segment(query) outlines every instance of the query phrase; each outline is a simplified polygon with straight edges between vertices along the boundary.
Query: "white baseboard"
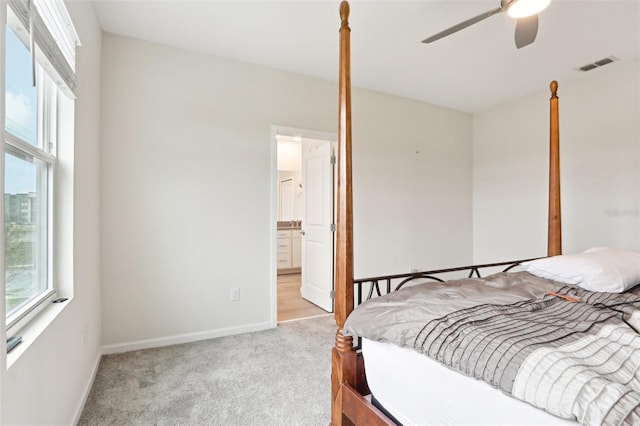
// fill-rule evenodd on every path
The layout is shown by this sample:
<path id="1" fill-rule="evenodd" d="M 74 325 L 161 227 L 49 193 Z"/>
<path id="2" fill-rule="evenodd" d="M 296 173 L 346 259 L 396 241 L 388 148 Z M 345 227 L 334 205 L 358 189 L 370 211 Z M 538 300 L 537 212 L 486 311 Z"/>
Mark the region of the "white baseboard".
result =
<path id="1" fill-rule="evenodd" d="M 91 373 L 90 379 L 85 386 L 81 399 L 77 408 L 74 416 L 74 420 L 72 424 L 77 425 L 79 421 L 85 405 L 87 401 L 89 395 L 94 383 L 102 356 L 102 352 L 99 350 Z"/>
<path id="2" fill-rule="evenodd" d="M 102 346 L 102 354 L 112 354 L 152 348 L 192 342 L 233 335 L 265 330 L 275 328 L 275 325 L 270 322 L 263 322 L 237 327 L 233 327 L 200 332 L 177 335 L 159 338 L 136 341 L 124 343 L 113 344 Z"/>

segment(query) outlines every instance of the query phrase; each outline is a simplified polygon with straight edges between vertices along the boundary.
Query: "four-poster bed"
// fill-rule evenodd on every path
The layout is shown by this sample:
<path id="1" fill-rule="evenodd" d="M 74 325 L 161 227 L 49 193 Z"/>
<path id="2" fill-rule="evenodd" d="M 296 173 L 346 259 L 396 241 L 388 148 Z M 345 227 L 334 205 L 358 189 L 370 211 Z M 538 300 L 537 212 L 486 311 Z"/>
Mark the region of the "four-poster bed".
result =
<path id="1" fill-rule="evenodd" d="M 436 281 L 428 286 L 435 288 L 435 295 L 429 294 L 422 303 L 431 309 L 426 321 L 416 329 L 415 337 L 409 332 L 414 342 L 414 348 L 427 354 L 433 351 L 434 344 L 433 340 L 439 340 L 441 331 L 459 320 L 457 315 L 464 310 L 481 316 L 470 318 L 469 324 L 484 321 L 491 318 L 510 315 L 521 315 L 521 312 L 504 312 L 488 314 L 474 311 L 477 307 L 469 305 L 469 298 L 465 297 L 464 291 L 469 285 L 468 281 L 473 281 L 471 286 L 475 286 L 472 293 L 480 295 L 479 300 L 485 302 L 484 306 L 497 306 L 493 304 L 494 297 L 503 301 L 504 306 L 500 305 L 495 308 L 499 310 L 507 306 L 529 304 L 534 298 L 539 305 L 544 304 L 543 310 L 553 305 L 557 309 L 563 309 L 570 304 L 570 309 L 584 305 L 586 310 L 597 308 L 609 314 L 614 309 L 609 306 L 628 305 L 640 302 L 640 291 L 635 290 L 637 294 L 628 294 L 606 293 L 607 299 L 598 299 L 598 302 L 586 302 L 595 294 L 599 296 L 605 293 L 591 293 L 576 287 L 564 286 L 558 282 L 536 277 L 526 272 L 518 272 L 514 274 L 498 274 L 496 278 L 488 278 L 484 280 L 478 280 L 485 271 L 495 272 L 511 270 L 526 260 L 457 268 L 419 273 L 403 274 L 354 280 L 353 273 L 353 226 L 351 170 L 351 93 L 350 70 L 350 30 L 348 20 L 350 6 L 344 0 L 340 6 L 341 25 L 340 30 L 339 100 L 338 179 L 336 222 L 337 226 L 335 280 L 335 317 L 337 328 L 334 347 L 332 351 L 332 404 L 331 425 L 353 424 L 372 425 L 388 425 L 395 424 L 384 403 L 379 407 L 370 399 L 364 396 L 371 394 L 376 397 L 376 389 L 371 393 L 370 386 L 373 382 L 365 375 L 364 361 L 360 348 L 360 340 L 373 349 L 378 344 L 394 346 L 389 343 L 394 326 L 384 323 L 371 327 L 373 319 L 386 317 L 389 311 L 384 304 L 386 299 L 393 298 L 395 304 L 398 301 L 413 303 L 408 297 L 418 297 L 417 286 L 411 287 L 410 291 L 391 292 L 399 289 L 409 282 L 419 279 Z M 550 108 L 550 154 L 548 232 L 548 256 L 566 257 L 562 255 L 560 205 L 559 159 L 559 134 L 557 84 L 554 80 L 550 86 L 551 91 Z M 439 277 L 443 274 L 461 273 L 472 279 L 454 285 L 463 289 L 460 306 L 454 309 L 455 305 L 443 309 L 450 297 L 449 286 Z M 539 420 L 536 412 L 542 413 L 545 417 L 539 417 L 544 422 L 556 421 L 561 424 L 567 421 L 497 392 L 500 396 L 526 406 L 523 412 L 516 406 L 513 416 L 528 416 L 533 421 Z M 519 392 L 526 394 L 529 389 L 517 390 L 517 379 L 509 377 L 505 388 L 500 387 L 504 393 L 513 394 Z M 625 258 L 627 263 L 639 260 L 640 253 L 633 254 L 613 252 L 613 260 Z M 632 265 L 634 275 L 625 284 L 629 289 L 640 282 L 640 271 Z M 536 288 L 521 287 L 522 274 L 527 274 L 536 283 Z M 354 310 L 354 299 L 358 305 L 363 302 L 363 298 L 370 299 L 374 292 L 380 297 L 366 303 L 356 311 L 356 315 L 351 315 Z M 405 353 L 402 363 L 410 364 L 412 356 L 426 357 L 403 347 L 401 350 L 412 352 L 413 355 Z M 392 362 L 387 357 L 388 352 L 380 352 L 378 365 Z M 626 419 L 632 423 L 640 417 L 634 417 L 635 409 L 624 406 L 630 413 Z M 444 346 L 436 346 L 439 348 L 434 358 L 443 357 L 439 350 L 452 352 Z M 435 403 L 430 408 L 430 400 L 425 399 L 423 403 L 429 410 L 444 402 Z M 602 256 L 603 251 L 594 250 L 586 256 Z M 534 270 L 539 261 L 528 262 L 531 266 L 529 270 Z M 620 310 L 613 314 L 609 315 L 606 321 L 615 316 L 617 322 Z M 446 292 L 446 297 L 438 299 L 437 291 Z M 505 276 L 519 276 L 515 283 Z M 571 336 L 562 335 L 558 340 L 571 339 Z M 451 338 L 461 340 L 456 331 Z M 629 344 L 623 348 L 638 344 L 640 349 L 640 341 Z M 505 346 L 505 353 L 512 349 L 510 344 Z M 374 365 L 374 356 L 367 361 L 369 370 L 369 362 Z M 433 421 L 444 420 L 436 416 L 431 418 Z M 437 321 L 450 321 L 447 326 Z M 431 328 L 439 331 L 431 336 Z M 395 337 L 401 342 L 406 336 Z M 516 295 L 514 299 L 510 299 L 512 291 Z M 536 405 L 525 398 L 520 398 L 533 405 Z M 474 386 L 466 382 L 465 386 L 471 388 Z M 451 370 L 457 367 L 446 364 Z M 490 391 L 496 393 L 496 389 L 486 388 Z M 407 329 L 403 329 L 400 334 L 407 333 Z M 504 408 L 511 403 L 506 400 Z M 440 380 L 449 380 L 445 375 Z M 612 291 L 598 289 L 592 291 Z M 358 340 L 354 342 L 354 336 L 358 336 Z M 589 312 L 580 315 L 593 315 Z M 431 315 L 437 311 L 440 315 Z M 420 340 L 422 347 L 416 344 Z M 413 307 L 414 311 L 422 309 Z M 496 388 L 498 384 L 490 383 Z M 449 371 L 448 373 L 463 376 Z M 369 294 L 364 298 L 366 290 Z M 611 415 L 606 412 L 602 416 Z M 640 397 L 637 406 L 640 407 Z M 382 392 L 384 388 L 377 388 Z M 600 318 L 597 322 L 600 327 Z M 510 392 L 513 385 L 514 391 Z M 621 321 L 624 321 L 624 313 Z"/>

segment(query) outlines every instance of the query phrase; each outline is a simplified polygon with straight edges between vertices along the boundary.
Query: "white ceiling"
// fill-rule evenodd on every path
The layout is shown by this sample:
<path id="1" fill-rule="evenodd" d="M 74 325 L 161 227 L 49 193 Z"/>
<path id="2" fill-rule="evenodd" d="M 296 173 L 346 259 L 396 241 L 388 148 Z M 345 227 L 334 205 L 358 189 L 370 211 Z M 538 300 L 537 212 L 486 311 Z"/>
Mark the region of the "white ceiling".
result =
<path id="1" fill-rule="evenodd" d="M 541 13 L 538 36 L 534 44 L 517 51 L 513 39 L 515 23 L 506 13 L 497 15 L 453 35 L 429 45 L 421 44 L 422 39 L 461 21 L 498 6 L 500 0 L 355 1 L 351 2 L 352 84 L 463 111 L 475 112 L 508 99 L 546 88 L 553 78 L 561 82 L 584 76 L 575 68 L 612 55 L 626 62 L 640 55 L 640 0 L 555 0 Z M 335 81 L 337 80 L 339 1 L 274 1 L 96 0 L 96 7 L 101 25 L 105 31 Z"/>

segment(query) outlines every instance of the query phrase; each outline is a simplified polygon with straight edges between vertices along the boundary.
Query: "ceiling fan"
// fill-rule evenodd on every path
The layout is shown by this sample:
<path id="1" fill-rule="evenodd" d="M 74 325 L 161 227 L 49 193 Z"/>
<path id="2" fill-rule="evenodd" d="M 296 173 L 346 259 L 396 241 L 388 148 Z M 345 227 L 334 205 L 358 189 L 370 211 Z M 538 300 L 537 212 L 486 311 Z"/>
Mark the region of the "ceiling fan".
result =
<path id="1" fill-rule="evenodd" d="M 424 43 L 430 43 L 452 34 L 492 16 L 506 11 L 512 17 L 517 19 L 515 34 L 515 45 L 519 49 L 534 42 L 536 38 L 538 27 L 538 13 L 548 6 L 551 0 L 501 0 L 499 8 L 488 11 L 446 29 L 422 41 Z"/>

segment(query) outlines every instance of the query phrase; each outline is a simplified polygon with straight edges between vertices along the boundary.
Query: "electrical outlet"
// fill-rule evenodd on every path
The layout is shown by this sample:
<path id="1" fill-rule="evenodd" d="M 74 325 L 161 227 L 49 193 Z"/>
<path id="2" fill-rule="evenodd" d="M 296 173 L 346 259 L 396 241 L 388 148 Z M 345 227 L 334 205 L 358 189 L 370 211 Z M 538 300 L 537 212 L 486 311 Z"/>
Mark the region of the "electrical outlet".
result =
<path id="1" fill-rule="evenodd" d="M 232 287 L 230 291 L 230 300 L 233 301 L 239 301 L 240 299 L 240 288 L 236 287 Z"/>

